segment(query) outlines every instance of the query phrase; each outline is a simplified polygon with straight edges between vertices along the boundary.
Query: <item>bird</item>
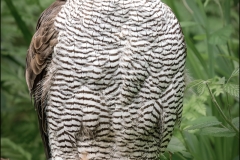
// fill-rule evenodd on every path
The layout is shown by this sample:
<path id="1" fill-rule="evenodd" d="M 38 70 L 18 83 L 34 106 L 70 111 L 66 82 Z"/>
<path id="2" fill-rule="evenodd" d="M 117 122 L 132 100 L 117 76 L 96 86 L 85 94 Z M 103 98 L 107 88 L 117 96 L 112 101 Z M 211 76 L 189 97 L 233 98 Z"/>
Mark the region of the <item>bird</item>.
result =
<path id="1" fill-rule="evenodd" d="M 159 159 L 160 154 L 165 152 L 173 133 L 175 127 L 179 127 L 182 118 L 183 100 L 185 85 L 184 74 L 187 48 L 181 26 L 173 12 L 167 5 L 159 0 L 55 0 L 39 17 L 36 27 L 36 31 L 33 36 L 27 52 L 26 61 L 25 77 L 30 94 L 33 99 L 46 157 L 46 159 L 57 160 L 152 160 Z"/>

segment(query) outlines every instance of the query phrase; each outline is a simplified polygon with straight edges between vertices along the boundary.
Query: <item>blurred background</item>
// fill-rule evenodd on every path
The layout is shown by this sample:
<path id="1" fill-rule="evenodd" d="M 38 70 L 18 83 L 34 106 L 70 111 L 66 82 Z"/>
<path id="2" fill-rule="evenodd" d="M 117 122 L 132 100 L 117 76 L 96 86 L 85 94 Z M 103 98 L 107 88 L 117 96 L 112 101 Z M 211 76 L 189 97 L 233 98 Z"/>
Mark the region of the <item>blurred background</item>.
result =
<path id="1" fill-rule="evenodd" d="M 180 129 L 176 129 L 173 137 L 168 147 L 168 151 L 160 159 L 187 160 L 239 160 L 239 0 L 161 0 L 165 3 L 168 4 L 180 22 L 184 33 L 187 46 L 187 60 L 186 67 L 190 76 L 189 82 L 187 86 L 184 102 L 183 116 Z M 12 160 L 41 160 L 45 159 L 43 147 L 38 129 L 37 116 L 28 91 L 24 76 L 25 62 L 25 57 L 39 16 L 43 10 L 51 4 L 54 0 L 1 0 L 1 157 Z"/>

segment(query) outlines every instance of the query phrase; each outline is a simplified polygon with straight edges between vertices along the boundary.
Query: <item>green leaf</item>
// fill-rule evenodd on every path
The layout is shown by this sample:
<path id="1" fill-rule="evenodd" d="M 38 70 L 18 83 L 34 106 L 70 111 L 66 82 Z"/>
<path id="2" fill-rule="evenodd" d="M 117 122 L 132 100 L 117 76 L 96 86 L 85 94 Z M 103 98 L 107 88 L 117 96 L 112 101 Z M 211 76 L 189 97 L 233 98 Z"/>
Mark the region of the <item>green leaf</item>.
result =
<path id="1" fill-rule="evenodd" d="M 231 77 L 239 76 L 239 68 L 237 68 L 232 72 Z"/>
<path id="2" fill-rule="evenodd" d="M 23 21 L 21 16 L 16 8 L 12 2 L 12 0 L 5 0 L 5 2 L 9 8 L 17 24 L 23 35 L 25 40 L 26 40 L 27 43 L 30 43 L 31 41 L 31 39 L 32 35 L 27 26 L 25 22 Z"/>
<path id="3" fill-rule="evenodd" d="M 239 156 L 240 155 L 236 156 L 233 160 L 239 160 Z"/>
<path id="4" fill-rule="evenodd" d="M 164 160 L 168 160 L 168 159 L 164 154 L 160 154 L 160 155 L 159 159 Z"/>
<path id="5" fill-rule="evenodd" d="M 192 63 L 192 65 L 191 65 L 194 70 L 195 73 L 201 75 L 197 77 L 201 78 L 199 77 L 204 78 L 204 74 L 199 70 L 199 66 L 195 64 L 201 63 L 200 64 L 202 65 L 200 65 L 203 69 L 203 70 L 207 71 L 208 69 L 206 61 L 204 59 L 203 54 L 201 54 L 199 50 L 198 50 L 196 46 L 193 42 L 193 40 L 189 37 L 185 37 L 185 38 L 187 45 L 189 51 L 187 52 L 192 51 L 192 54 L 188 54 L 188 59 L 190 59 L 189 63 Z"/>
<path id="6" fill-rule="evenodd" d="M 184 151 L 187 149 L 185 147 L 179 139 L 173 136 L 170 141 L 167 149 L 169 151 L 172 153 Z"/>
<path id="7" fill-rule="evenodd" d="M 235 136 L 235 132 L 232 131 L 226 128 L 214 127 L 209 127 L 201 129 L 201 132 L 200 130 L 199 134 L 204 135 L 216 137 L 231 137 Z"/>
<path id="8" fill-rule="evenodd" d="M 211 34 L 209 39 L 209 43 L 214 45 L 225 44 L 229 39 L 231 35 L 232 31 L 232 27 L 231 26 L 228 26 L 224 27 Z"/>
<path id="9" fill-rule="evenodd" d="M 189 158 L 191 157 L 190 153 L 187 152 L 185 147 L 181 141 L 177 138 L 173 136 L 170 141 L 168 146 L 166 150 L 174 154 L 174 153 L 179 152 L 185 157 L 189 157 Z"/>
<path id="10" fill-rule="evenodd" d="M 185 129 L 186 130 L 191 130 L 200 129 L 206 127 L 217 125 L 221 124 L 222 123 L 218 121 L 216 117 L 210 116 L 206 117 L 202 117 L 195 120 L 189 123 L 191 126 Z"/>
<path id="11" fill-rule="evenodd" d="M 237 128 L 239 128 L 239 117 L 235 117 L 232 121 L 233 125 Z"/>
<path id="12" fill-rule="evenodd" d="M 195 137 L 197 136 L 186 131 L 183 131 L 184 139 L 187 146 L 188 147 L 188 151 L 190 151 L 190 153 L 197 153 L 199 150 L 200 146 L 198 144 L 200 143 L 197 137 Z"/>
<path id="13" fill-rule="evenodd" d="M 224 90 L 231 95 L 237 98 L 239 98 L 239 85 L 234 84 L 230 83 L 228 83 L 224 85 Z"/>
<path id="14" fill-rule="evenodd" d="M 12 160 L 31 160 L 31 154 L 23 149 L 21 146 L 13 142 L 8 138 L 1 138 L 1 156 L 6 157 Z"/>
<path id="15" fill-rule="evenodd" d="M 219 78 L 221 77 L 216 77 L 212 79 L 210 79 L 211 84 L 210 82 L 209 85 L 209 86 L 211 90 L 215 96 L 219 96 L 220 94 L 224 94 L 224 90 L 222 86 L 225 84 L 225 77 Z"/>
<path id="16" fill-rule="evenodd" d="M 205 14 L 204 10 L 203 5 L 200 4 L 200 3 L 197 5 L 196 1 L 190 0 L 186 0 L 186 2 L 193 12 L 193 16 L 196 22 L 198 22 L 202 27 L 206 28 L 208 20 L 207 22 L 206 12 Z"/>
<path id="17" fill-rule="evenodd" d="M 180 22 L 180 24 L 182 28 L 185 27 L 190 27 L 198 25 L 196 22 L 190 21 L 182 21 L 184 22 Z"/>
<path id="18" fill-rule="evenodd" d="M 205 81 L 201 80 L 195 80 L 193 81 L 192 81 L 187 85 L 186 90 L 188 90 L 190 88 L 197 86 Z"/>
<path id="19" fill-rule="evenodd" d="M 219 96 L 220 94 L 224 94 L 224 91 L 222 87 L 218 85 L 219 86 L 216 86 L 214 87 L 215 91 L 214 89 L 213 93 L 215 96 Z"/>
<path id="20" fill-rule="evenodd" d="M 225 59 L 229 59 L 227 60 L 238 62 L 239 64 L 239 58 L 236 57 L 223 54 L 219 54 L 219 56 L 224 58 Z"/>
<path id="21" fill-rule="evenodd" d="M 203 94 L 204 90 L 205 92 L 206 84 L 204 83 L 200 83 L 197 87 L 197 91 L 199 95 Z"/>
<path id="22" fill-rule="evenodd" d="M 201 41 L 206 39 L 206 34 L 198 34 L 200 35 L 195 35 L 193 38 L 194 40 Z"/>
<path id="23" fill-rule="evenodd" d="M 221 84 L 219 85 L 225 84 L 225 77 L 219 78 L 221 77 L 217 77 L 217 78 L 216 82 L 217 80 L 216 84 Z"/>
<path id="24" fill-rule="evenodd" d="M 210 0 L 206 0 L 204 3 L 204 7 L 206 7 L 208 5 L 209 1 Z"/>

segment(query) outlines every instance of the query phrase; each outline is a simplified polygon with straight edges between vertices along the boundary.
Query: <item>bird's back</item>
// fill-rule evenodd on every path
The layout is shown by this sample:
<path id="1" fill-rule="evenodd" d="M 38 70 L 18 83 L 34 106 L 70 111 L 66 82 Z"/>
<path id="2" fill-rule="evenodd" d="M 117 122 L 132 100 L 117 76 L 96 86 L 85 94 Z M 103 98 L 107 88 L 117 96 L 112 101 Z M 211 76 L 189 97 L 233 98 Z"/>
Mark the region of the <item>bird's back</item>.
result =
<path id="1" fill-rule="evenodd" d="M 179 23 L 170 9 L 164 4 L 158 0 L 145 1 L 141 0 L 122 0 L 118 1 L 110 0 L 67 0 L 55 18 L 54 25 L 57 34 L 57 42 L 50 57 L 46 63 L 45 75 L 41 81 L 41 99 L 46 117 L 47 131 L 52 159 L 62 158 L 63 160 L 94 159 L 107 159 L 111 160 L 120 159 L 157 159 L 160 153 L 164 151 L 171 137 L 174 125 L 180 121 L 184 88 L 184 69 L 186 53 L 184 38 Z"/>

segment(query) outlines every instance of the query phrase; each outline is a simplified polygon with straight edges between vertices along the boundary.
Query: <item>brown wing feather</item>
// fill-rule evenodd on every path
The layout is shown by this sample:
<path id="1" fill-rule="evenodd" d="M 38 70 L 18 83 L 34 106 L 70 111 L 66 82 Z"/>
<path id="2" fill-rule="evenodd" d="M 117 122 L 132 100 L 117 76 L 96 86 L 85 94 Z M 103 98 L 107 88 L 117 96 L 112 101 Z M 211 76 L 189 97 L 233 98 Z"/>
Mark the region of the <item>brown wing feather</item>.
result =
<path id="1" fill-rule="evenodd" d="M 47 65 L 47 60 L 52 56 L 54 46 L 57 44 L 57 37 L 58 33 L 55 29 L 54 24 L 55 18 L 59 12 L 63 4 L 65 4 L 66 0 L 56 0 L 53 4 L 42 13 L 37 23 L 36 29 L 36 33 L 34 34 L 32 39 L 27 53 L 26 62 L 26 67 L 25 76 L 29 90 L 31 94 L 34 98 L 34 104 L 38 115 L 38 119 L 41 135 L 45 150 L 46 157 L 48 160 L 51 156 L 50 150 L 48 142 L 48 137 L 46 131 L 46 122 L 44 110 L 44 102 L 40 99 L 42 99 L 42 86 L 41 82 L 46 74 L 46 70 L 45 69 Z"/>

